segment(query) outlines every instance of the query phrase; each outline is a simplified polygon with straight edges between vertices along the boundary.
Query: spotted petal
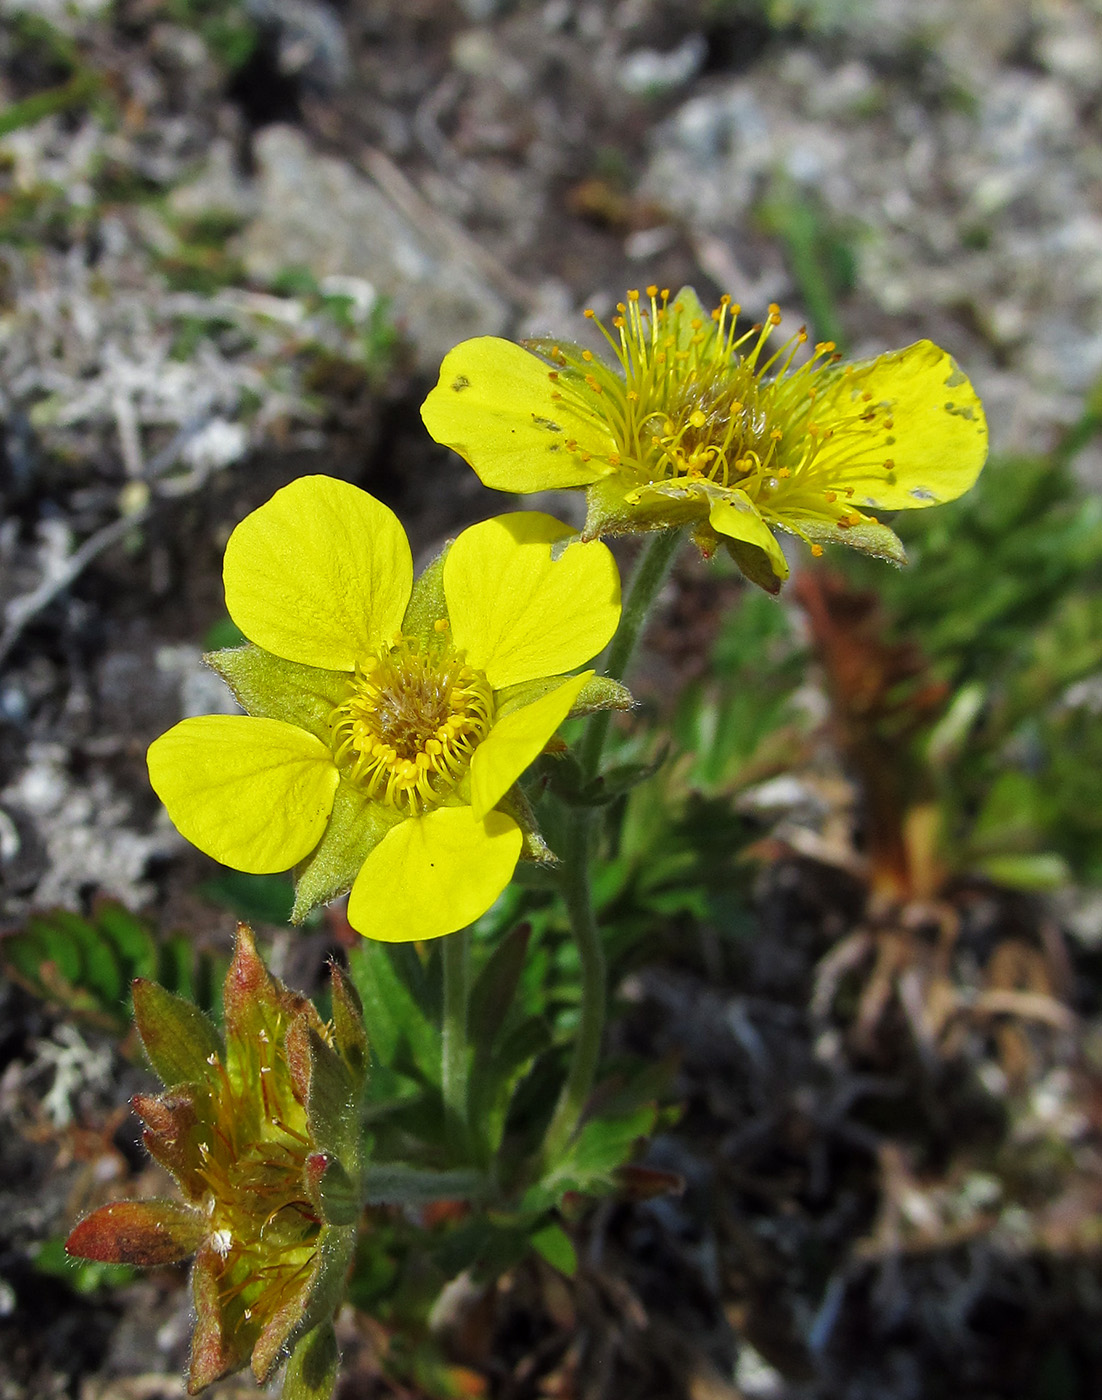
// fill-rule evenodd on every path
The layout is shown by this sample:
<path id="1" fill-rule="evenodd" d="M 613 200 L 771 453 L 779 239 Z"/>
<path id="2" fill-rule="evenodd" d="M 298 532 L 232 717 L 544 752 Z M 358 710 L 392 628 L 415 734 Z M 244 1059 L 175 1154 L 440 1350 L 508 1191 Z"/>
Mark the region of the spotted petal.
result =
<path id="1" fill-rule="evenodd" d="M 816 402 L 815 417 L 823 425 L 861 410 L 887 408 L 887 415 L 877 414 L 862 461 L 851 465 L 840 459 L 837 485 L 852 489 L 852 504 L 857 508 L 897 509 L 923 507 L 956 499 L 973 485 L 985 461 L 989 444 L 983 406 L 970 382 L 947 352 L 925 340 L 841 371 L 830 386 L 823 390 Z M 782 510 L 783 495 L 778 494 L 777 507 Z"/>
<path id="2" fill-rule="evenodd" d="M 412 589 L 413 563 L 406 535 L 393 512 L 361 489 L 324 475 L 298 478 L 238 524 L 227 545 L 223 569 L 228 612 L 247 637 L 262 648 L 288 660 L 329 670 L 349 671 L 397 634 Z"/>
<path id="3" fill-rule="evenodd" d="M 422 406 L 422 418 L 432 438 L 462 455 L 488 487 L 518 493 L 587 485 L 608 470 L 607 459 L 616 446 L 600 418 L 551 395 L 558 392 L 552 367 L 523 348 L 496 337 L 480 337 L 461 343 L 444 358 L 438 383 Z"/>
<path id="4" fill-rule="evenodd" d="M 154 742 L 148 752 L 149 779 L 179 831 L 194 845 L 223 864 L 248 873 L 270 873 L 285 870 L 304 858 L 316 845 L 326 827 L 339 779 L 329 751 L 316 737 L 281 721 L 241 716 L 207 716 L 182 721 Z"/>
<path id="5" fill-rule="evenodd" d="M 572 541 L 554 558 L 552 546 L 569 539 L 573 532 L 552 517 L 534 512 L 517 512 L 485 521 L 461 533 L 449 552 L 444 565 L 444 585 L 456 647 L 466 652 L 469 664 L 485 672 L 493 689 L 570 671 L 592 658 L 611 639 L 620 617 L 620 589 L 617 565 L 604 544 Z"/>
<path id="6" fill-rule="evenodd" d="M 434 938 L 463 928 L 484 913 L 508 884 L 520 854 L 522 839 L 520 828 L 511 818 L 496 810 L 479 820 L 469 806 L 441 807 L 421 817 L 408 819 L 393 828 L 368 856 L 354 884 L 348 906 L 349 921 L 360 933 L 383 942 L 402 942 Z"/>

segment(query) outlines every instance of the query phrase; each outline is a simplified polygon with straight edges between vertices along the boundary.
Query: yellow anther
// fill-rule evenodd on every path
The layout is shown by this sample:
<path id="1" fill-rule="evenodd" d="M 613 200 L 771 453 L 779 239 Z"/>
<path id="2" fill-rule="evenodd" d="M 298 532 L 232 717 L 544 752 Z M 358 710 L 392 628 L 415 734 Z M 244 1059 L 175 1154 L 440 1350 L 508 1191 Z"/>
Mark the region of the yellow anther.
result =
<path id="1" fill-rule="evenodd" d="M 435 621 L 433 625 L 435 633 L 443 633 L 447 631 L 449 627 L 449 621 L 445 618 L 440 618 Z"/>
<path id="2" fill-rule="evenodd" d="M 821 545 L 813 543 L 811 546 L 811 553 L 813 557 L 819 558 L 823 556 L 823 549 Z"/>

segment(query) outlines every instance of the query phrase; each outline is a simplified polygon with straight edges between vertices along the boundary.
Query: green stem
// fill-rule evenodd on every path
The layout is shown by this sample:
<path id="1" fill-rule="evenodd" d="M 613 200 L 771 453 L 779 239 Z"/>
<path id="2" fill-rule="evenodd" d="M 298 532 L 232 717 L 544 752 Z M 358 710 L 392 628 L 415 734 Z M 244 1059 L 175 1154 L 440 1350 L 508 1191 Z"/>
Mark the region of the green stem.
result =
<path id="1" fill-rule="evenodd" d="M 589 874 L 590 856 L 596 813 L 591 808 L 575 810 L 569 825 L 562 854 L 562 893 L 580 954 L 582 989 L 580 1017 L 570 1070 L 544 1140 L 543 1154 L 545 1166 L 552 1166 L 573 1136 L 591 1091 L 598 1065 L 603 1032 L 606 995 L 606 960 L 592 903 Z"/>
<path id="2" fill-rule="evenodd" d="M 457 1143 L 466 1146 L 468 1130 L 468 1075 L 469 929 L 462 929 L 442 939 L 443 991 L 442 1062 L 442 1094 L 449 1134 Z"/>
<path id="3" fill-rule="evenodd" d="M 589 871 L 595 836 L 598 809 L 581 807 L 573 811 L 561 854 L 562 892 L 580 955 L 582 986 L 580 1017 L 570 1070 L 543 1142 L 544 1167 L 551 1167 L 573 1137 L 592 1089 L 599 1062 L 607 997 L 606 961 L 592 902 Z M 671 529 L 651 538 L 640 557 L 625 600 L 620 625 L 609 651 L 606 673 L 614 679 L 622 679 L 633 654 L 647 616 L 673 562 L 682 537 L 681 529 Z M 579 749 L 579 760 L 586 778 L 597 777 L 612 713 L 604 710 L 591 717 Z"/>
<path id="4" fill-rule="evenodd" d="M 620 623 L 609 650 L 605 673 L 612 679 L 621 680 L 627 670 L 651 607 L 672 565 L 683 536 L 682 528 L 676 527 L 651 536 L 644 548 L 636 565 L 624 602 Z M 591 716 L 579 747 L 579 760 L 586 778 L 595 777 L 599 768 L 613 713 L 607 710 Z"/>

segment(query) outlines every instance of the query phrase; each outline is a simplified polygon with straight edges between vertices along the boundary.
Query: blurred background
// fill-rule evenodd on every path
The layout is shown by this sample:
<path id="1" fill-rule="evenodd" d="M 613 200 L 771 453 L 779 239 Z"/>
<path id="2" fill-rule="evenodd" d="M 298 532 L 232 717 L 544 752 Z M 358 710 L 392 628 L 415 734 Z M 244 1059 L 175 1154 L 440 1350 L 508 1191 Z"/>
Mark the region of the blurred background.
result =
<path id="1" fill-rule="evenodd" d="M 280 975 L 309 988 L 347 933 L 339 909 L 306 933 L 287 934 L 288 882 L 235 876 L 185 847 L 147 789 L 144 747 L 180 717 L 234 708 L 200 653 L 238 640 L 221 600 L 220 557 L 233 524 L 294 476 L 321 471 L 353 480 L 398 510 L 422 561 L 460 528 L 506 504 L 423 432 L 418 409 L 448 348 L 473 334 L 584 336 L 583 308 L 606 315 L 629 286 L 694 284 L 705 302 L 729 291 L 753 322 L 775 300 L 790 323 L 861 358 L 929 336 L 954 354 L 986 402 L 994 455 L 966 501 L 896 522 L 913 562 L 908 570 L 794 550 L 799 573 L 778 603 L 686 555 L 662 600 L 636 690 L 644 704 L 618 735 L 625 762 L 669 751 L 663 769 L 622 803 L 601 899 L 620 996 L 611 1049 L 666 1064 L 666 1125 L 642 1160 L 687 1182 L 682 1196 L 608 1200 L 576 1222 L 581 1269 L 570 1281 L 540 1260 L 434 1315 L 394 1301 L 401 1243 L 386 1220 L 343 1321 L 344 1396 L 914 1400 L 929 1396 L 1072 1400 L 1102 1395 L 1102 439 L 1102 4 L 1084 0 L 0 0 L 0 965 L 0 1399 L 153 1400 L 181 1394 L 188 1330 L 185 1279 L 66 1264 L 59 1245 L 79 1212 L 116 1195 L 163 1191 L 144 1158 L 124 1099 L 151 1082 L 127 1033 L 126 985 L 137 970 L 213 1003 L 235 914 L 257 920 Z M 553 1004 L 569 1008 L 577 973 L 551 914 L 517 902 L 495 918 L 533 917 Z M 578 499 L 540 502 L 577 520 Z M 229 1380 L 214 1395 L 255 1393 Z"/>

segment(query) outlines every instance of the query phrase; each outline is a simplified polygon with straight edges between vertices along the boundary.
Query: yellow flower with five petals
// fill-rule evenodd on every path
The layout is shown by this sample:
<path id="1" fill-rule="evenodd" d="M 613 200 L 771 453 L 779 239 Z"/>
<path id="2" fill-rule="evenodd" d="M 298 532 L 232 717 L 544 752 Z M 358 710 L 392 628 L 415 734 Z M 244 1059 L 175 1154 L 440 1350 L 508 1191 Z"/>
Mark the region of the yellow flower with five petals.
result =
<path id="1" fill-rule="evenodd" d="M 774 305 L 763 323 L 738 332 L 738 308 L 725 296 L 709 315 L 688 287 L 674 298 L 653 286 L 619 304 L 610 330 L 597 322 L 612 351 L 613 366 L 582 347 L 551 341 L 530 341 L 531 350 L 491 336 L 465 341 L 449 353 L 421 414 L 432 437 L 463 455 L 487 486 L 516 493 L 584 486 L 589 501 L 584 538 L 688 524 L 705 555 L 724 542 L 744 574 L 774 592 L 789 572 L 773 530 L 779 528 L 807 540 L 815 554 L 834 541 L 902 563 L 904 550 L 893 532 L 868 511 L 923 507 L 952 500 L 971 487 L 987 456 L 987 431 L 983 408 L 971 384 L 948 354 L 927 340 L 871 360 L 844 365 L 828 341 L 797 365 L 807 334 L 802 329 L 771 352 L 768 341 L 782 318 Z"/>
<path id="2" fill-rule="evenodd" d="M 414 583 L 411 551 L 402 527 L 390 509 L 349 483 L 318 476 L 295 480 L 238 525 L 226 546 L 224 577 L 228 613 L 253 644 L 208 656 L 248 713 L 185 719 L 150 745 L 150 781 L 181 833 L 210 856 L 243 872 L 268 873 L 296 867 L 296 918 L 350 888 L 349 921 L 362 933 L 388 942 L 430 938 L 461 928 L 483 913 L 509 882 L 523 847 L 534 839 L 530 814 L 515 784 L 569 714 L 624 701 L 587 672 L 568 676 L 607 645 L 620 615 L 619 574 L 606 546 L 578 541 L 562 523 L 533 511 L 504 515 L 468 528 Z"/>

